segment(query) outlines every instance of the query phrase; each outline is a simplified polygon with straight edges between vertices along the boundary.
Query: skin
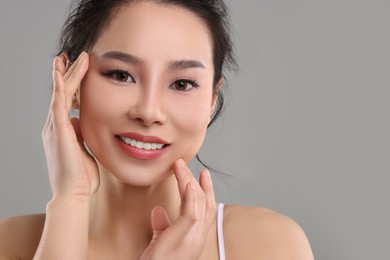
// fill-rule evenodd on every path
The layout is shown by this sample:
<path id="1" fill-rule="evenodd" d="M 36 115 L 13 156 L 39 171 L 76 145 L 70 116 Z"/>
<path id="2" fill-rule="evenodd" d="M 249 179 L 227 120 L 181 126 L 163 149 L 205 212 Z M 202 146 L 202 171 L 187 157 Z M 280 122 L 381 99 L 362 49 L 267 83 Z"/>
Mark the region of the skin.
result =
<path id="1" fill-rule="evenodd" d="M 47 121 L 42 134 L 44 143 L 53 195 L 45 214 L 16 217 L 0 221 L 0 258 L 8 259 L 218 259 L 216 228 L 216 206 L 211 179 L 208 170 L 201 171 L 199 182 L 195 180 L 187 164 L 194 156 L 202 144 L 216 101 L 212 88 L 213 77 L 212 44 L 208 29 L 200 18 L 184 8 L 147 2 L 139 2 L 121 9 L 110 24 L 102 33 L 89 54 L 82 53 L 76 62 L 66 71 L 66 56 L 55 58 L 53 69 L 54 93 Z M 309 244 L 303 230 L 291 219 L 266 209 L 227 205 L 224 214 L 224 234 L 227 259 L 313 259 Z M 147 161 L 135 159 L 123 154 L 116 144 L 115 133 L 136 132 L 160 137 L 170 143 L 166 153 L 158 159 Z M 107 57 L 107 52 L 115 51 L 135 56 L 142 61 L 137 63 Z M 199 87 L 192 87 L 189 83 L 187 91 L 176 88 L 179 79 L 196 81 Z M 194 67 L 170 66 L 174 61 L 196 60 L 198 65 Z M 120 77 L 116 74 L 107 75 L 106 71 L 119 69 L 130 73 L 132 77 Z M 80 120 L 67 118 L 71 107 L 80 109 Z M 83 148 L 84 141 L 93 152 L 94 158 Z"/>

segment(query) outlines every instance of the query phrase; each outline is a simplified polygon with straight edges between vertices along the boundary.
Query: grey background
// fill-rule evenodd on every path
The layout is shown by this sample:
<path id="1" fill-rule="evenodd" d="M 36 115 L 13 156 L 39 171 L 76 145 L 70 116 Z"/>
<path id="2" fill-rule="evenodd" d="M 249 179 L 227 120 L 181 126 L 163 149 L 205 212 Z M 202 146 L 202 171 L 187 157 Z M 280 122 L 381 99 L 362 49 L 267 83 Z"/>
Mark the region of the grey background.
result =
<path id="1" fill-rule="evenodd" d="M 213 178 L 216 185 L 218 201 L 267 207 L 292 217 L 304 228 L 311 243 L 316 259 L 389 259 L 390 209 L 389 203 L 390 143 L 389 101 L 390 71 L 390 0 L 331 0 L 311 1 L 307 0 L 285 1 L 280 0 L 244 1 L 230 1 L 237 55 L 241 69 L 238 74 L 229 74 L 229 104 L 224 116 L 209 134 L 200 155 L 211 165 L 233 176 L 228 178 L 215 174 Z M 0 218 L 14 215 L 44 212 L 46 203 L 51 197 L 41 139 L 41 130 L 45 120 L 50 100 L 51 64 L 59 31 L 68 9 L 70 0 L 38 0 L 33 1 L 2 1 L 0 12 L 0 76 L 1 83 L 0 108 L 1 128 L 0 149 Z"/>

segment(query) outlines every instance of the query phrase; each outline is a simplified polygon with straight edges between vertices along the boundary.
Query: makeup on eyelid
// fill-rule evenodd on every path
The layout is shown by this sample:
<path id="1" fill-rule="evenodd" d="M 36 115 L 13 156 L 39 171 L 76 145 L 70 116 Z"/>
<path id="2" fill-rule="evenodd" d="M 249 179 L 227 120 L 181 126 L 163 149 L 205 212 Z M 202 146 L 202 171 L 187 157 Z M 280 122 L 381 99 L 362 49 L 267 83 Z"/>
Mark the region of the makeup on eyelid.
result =
<path id="1" fill-rule="evenodd" d="M 104 69 L 101 73 L 103 76 L 112 79 L 121 83 L 125 83 L 132 84 L 137 83 L 132 74 L 127 70 L 118 67 L 115 69 Z M 194 79 L 192 79 L 188 77 L 176 77 L 174 81 L 169 86 L 169 87 L 174 89 L 176 88 L 171 87 L 176 84 L 176 87 L 182 88 L 184 87 L 186 89 L 179 89 L 177 88 L 175 89 L 179 91 L 188 91 L 192 89 L 197 88 L 199 87 L 199 83 Z M 188 85 L 190 85 L 189 89 Z"/>
<path id="2" fill-rule="evenodd" d="M 134 78 L 128 71 L 120 69 L 115 69 L 117 70 L 108 70 L 102 73 L 103 75 L 104 76 L 110 78 L 119 82 L 128 83 L 136 83 L 135 79 Z M 130 78 L 131 82 L 126 81 Z"/>

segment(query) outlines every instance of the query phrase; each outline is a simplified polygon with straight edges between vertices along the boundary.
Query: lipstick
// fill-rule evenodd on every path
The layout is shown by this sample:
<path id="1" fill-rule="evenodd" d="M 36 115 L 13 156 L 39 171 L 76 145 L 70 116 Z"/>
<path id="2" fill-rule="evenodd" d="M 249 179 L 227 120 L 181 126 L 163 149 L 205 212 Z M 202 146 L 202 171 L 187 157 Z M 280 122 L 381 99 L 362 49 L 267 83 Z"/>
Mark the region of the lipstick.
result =
<path id="1" fill-rule="evenodd" d="M 139 160 L 154 160 L 160 157 L 165 154 L 170 144 L 166 141 L 158 137 L 154 136 L 146 136 L 139 133 L 131 132 L 125 133 L 120 133 L 115 136 L 116 141 L 119 146 L 124 153 L 128 156 L 132 157 Z"/>

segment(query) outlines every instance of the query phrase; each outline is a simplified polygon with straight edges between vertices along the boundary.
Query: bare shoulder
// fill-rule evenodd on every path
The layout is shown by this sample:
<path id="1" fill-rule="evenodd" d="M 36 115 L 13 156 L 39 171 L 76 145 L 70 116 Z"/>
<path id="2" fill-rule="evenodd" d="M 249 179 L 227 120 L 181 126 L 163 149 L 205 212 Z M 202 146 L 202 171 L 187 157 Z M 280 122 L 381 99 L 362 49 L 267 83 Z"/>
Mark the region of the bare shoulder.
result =
<path id="1" fill-rule="evenodd" d="M 42 231 L 44 226 L 45 218 L 45 214 L 36 214 L 34 215 L 29 215 L 13 217 L 2 220 L 0 220 L 0 259 L 32 259 L 41 237 Z"/>
<path id="2" fill-rule="evenodd" d="M 293 220 L 283 215 L 268 209 L 262 208 L 240 206 L 230 205 L 226 205 L 224 213 L 224 231 L 225 247 L 227 259 L 270 259 L 313 260 L 313 255 L 307 238 L 301 227 Z"/>

